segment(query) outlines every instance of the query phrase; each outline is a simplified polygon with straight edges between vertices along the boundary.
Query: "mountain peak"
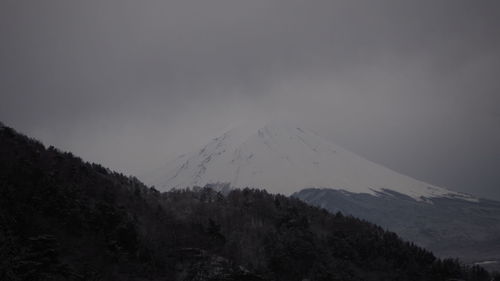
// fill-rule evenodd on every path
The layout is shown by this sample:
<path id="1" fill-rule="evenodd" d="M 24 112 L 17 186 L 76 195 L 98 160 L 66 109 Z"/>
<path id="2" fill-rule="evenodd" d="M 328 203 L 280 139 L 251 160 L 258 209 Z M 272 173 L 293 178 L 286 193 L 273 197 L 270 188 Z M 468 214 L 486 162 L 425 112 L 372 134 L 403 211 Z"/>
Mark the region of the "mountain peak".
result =
<path id="1" fill-rule="evenodd" d="M 329 141 L 306 129 L 288 124 L 273 122 L 259 128 L 237 127 L 214 139 L 198 151 L 183 155 L 171 162 L 162 170 L 162 174 L 152 182 L 160 189 L 180 188 L 218 183 L 228 183 L 232 186 L 242 188 L 246 187 L 263 188 L 275 193 L 290 194 L 305 188 L 332 188 L 357 193 L 367 193 L 375 195 L 389 191 L 394 191 L 419 200 L 428 197 L 449 197 L 476 200 L 470 196 L 425 183 L 403 175 L 365 159 Z"/>

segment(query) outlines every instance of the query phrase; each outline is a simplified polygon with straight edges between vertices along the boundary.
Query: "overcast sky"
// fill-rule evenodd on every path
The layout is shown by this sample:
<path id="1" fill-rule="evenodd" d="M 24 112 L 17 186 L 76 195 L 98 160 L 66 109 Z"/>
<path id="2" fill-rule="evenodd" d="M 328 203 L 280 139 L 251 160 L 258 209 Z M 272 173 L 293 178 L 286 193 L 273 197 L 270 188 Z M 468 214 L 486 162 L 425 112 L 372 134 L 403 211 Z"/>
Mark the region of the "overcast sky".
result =
<path id="1" fill-rule="evenodd" d="M 31 136 L 122 172 L 141 175 L 159 167 L 171 157 L 198 147 L 227 129 L 244 122 L 265 122 L 269 120 L 291 120 L 373 161 L 427 182 L 484 197 L 500 199 L 500 1 L 421 1 L 251 0 L 167 0 L 144 1 L 128 0 L 43 1 L 1 0 L 0 5 L 0 121 Z"/>

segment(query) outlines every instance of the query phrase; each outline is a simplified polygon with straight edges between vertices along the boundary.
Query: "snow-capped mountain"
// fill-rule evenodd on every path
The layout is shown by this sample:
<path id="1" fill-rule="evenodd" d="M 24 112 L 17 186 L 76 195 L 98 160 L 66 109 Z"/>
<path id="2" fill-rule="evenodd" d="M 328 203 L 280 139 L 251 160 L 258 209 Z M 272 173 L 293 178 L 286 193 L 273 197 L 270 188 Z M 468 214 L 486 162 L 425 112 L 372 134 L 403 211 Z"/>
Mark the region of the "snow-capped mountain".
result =
<path id="1" fill-rule="evenodd" d="M 218 183 L 228 183 L 233 187 L 247 187 L 264 188 L 271 192 L 289 195 L 304 188 L 318 187 L 339 189 L 355 193 L 381 194 L 388 190 L 397 192 L 419 200 L 426 198 L 439 197 L 461 198 L 467 200 L 477 200 L 471 196 L 441 188 L 403 175 L 367 160 L 328 141 L 312 132 L 298 127 L 272 124 L 256 130 L 240 129 L 231 129 L 199 150 L 179 157 L 160 170 L 159 174 L 151 183 L 161 190 Z"/>

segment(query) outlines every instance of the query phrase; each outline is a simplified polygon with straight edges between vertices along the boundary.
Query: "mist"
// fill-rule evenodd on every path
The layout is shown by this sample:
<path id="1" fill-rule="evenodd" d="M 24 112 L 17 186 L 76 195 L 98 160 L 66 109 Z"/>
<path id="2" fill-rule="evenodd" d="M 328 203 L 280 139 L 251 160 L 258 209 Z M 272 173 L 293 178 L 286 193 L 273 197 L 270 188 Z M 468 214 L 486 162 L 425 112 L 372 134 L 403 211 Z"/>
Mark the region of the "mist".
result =
<path id="1" fill-rule="evenodd" d="M 139 176 L 159 167 L 172 157 L 196 148 L 230 128 L 247 122 L 262 123 L 278 120 L 297 123 L 366 158 L 402 173 L 433 184 L 491 199 L 500 199 L 500 80 L 500 4 L 496 1 L 237 1 L 222 0 L 208 1 L 94 1 L 74 2 L 50 0 L 44 1 L 7 1 L 0 4 L 0 121 L 44 142 L 73 152 L 86 160 L 100 163 L 122 172 Z"/>

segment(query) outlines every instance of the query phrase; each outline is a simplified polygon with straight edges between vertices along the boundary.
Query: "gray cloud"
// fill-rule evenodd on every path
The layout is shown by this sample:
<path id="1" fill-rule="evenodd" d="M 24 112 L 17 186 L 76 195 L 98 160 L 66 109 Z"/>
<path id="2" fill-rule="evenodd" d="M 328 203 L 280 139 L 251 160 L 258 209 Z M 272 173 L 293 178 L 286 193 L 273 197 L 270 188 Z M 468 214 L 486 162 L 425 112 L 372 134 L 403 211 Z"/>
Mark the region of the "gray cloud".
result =
<path id="1" fill-rule="evenodd" d="M 249 120 L 257 122 L 274 119 L 291 119 L 315 130 L 320 134 L 368 158 L 401 172 L 433 183 L 482 196 L 500 199 L 500 81 L 500 4 L 496 1 L 319 1 L 277 0 L 236 1 L 232 0 L 193 1 L 189 0 L 152 1 L 20 1 L 6 0 L 0 4 L 0 119 L 28 134 L 124 172 L 138 174 L 155 168 L 169 157 L 198 146 L 227 128 Z"/>

